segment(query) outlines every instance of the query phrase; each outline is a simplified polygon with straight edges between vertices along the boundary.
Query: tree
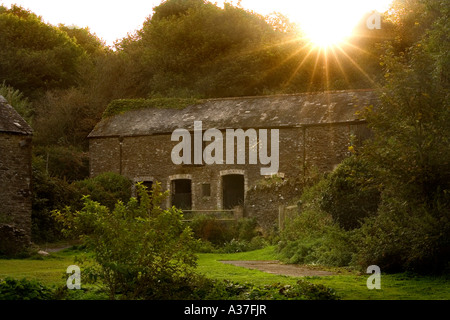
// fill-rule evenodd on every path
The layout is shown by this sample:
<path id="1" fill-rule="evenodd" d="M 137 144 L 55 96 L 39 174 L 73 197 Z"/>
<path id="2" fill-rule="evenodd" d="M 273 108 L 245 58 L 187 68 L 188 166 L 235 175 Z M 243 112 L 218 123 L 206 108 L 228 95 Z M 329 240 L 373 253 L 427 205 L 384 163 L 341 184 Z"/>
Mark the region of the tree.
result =
<path id="1" fill-rule="evenodd" d="M 450 11 L 445 1 L 412 1 L 414 10 L 418 5 L 425 11 L 413 11 L 419 18 L 425 16 L 432 20 L 427 22 L 429 28 L 416 33 L 417 37 L 411 45 L 402 51 L 398 51 L 401 46 L 396 43 L 387 45 L 383 61 L 386 79 L 381 92 L 381 107 L 368 113 L 368 120 L 374 132 L 374 140 L 366 149 L 364 156 L 375 166 L 380 174 L 379 178 L 383 186 L 382 200 L 378 212 L 378 216 L 362 229 L 365 236 L 363 249 L 360 255 L 362 261 L 382 264 L 391 269 L 411 269 L 423 271 L 441 271 L 447 267 L 450 248 L 450 115 L 449 57 L 450 44 L 448 40 Z"/>
<path id="2" fill-rule="evenodd" d="M 35 104 L 36 113 L 34 122 L 35 136 L 34 140 L 37 145 L 49 145 L 74 146 L 86 150 L 87 146 L 87 136 L 101 117 L 103 110 L 103 105 L 96 105 L 92 93 L 82 88 L 81 87 L 57 90 L 49 90 L 39 99 L 35 100 Z"/>
<path id="3" fill-rule="evenodd" d="M 449 144 L 450 139 L 449 98 L 450 89 L 448 75 L 450 64 L 449 54 L 450 44 L 448 40 L 448 26 L 446 20 L 449 15 L 449 10 L 442 1 L 441 16 L 435 18 L 431 27 L 412 46 L 401 52 L 397 53 L 393 45 L 388 45 L 382 63 L 385 69 L 385 82 L 381 92 L 381 104 L 380 108 L 369 113 L 369 119 L 376 136 L 372 156 L 377 158 L 377 163 L 381 165 L 389 174 L 391 182 L 396 180 L 403 184 L 408 184 L 421 202 L 430 203 L 437 192 L 443 192 L 448 186 L 450 149 Z"/>
<path id="4" fill-rule="evenodd" d="M 8 102 L 12 106 L 13 106 L 16 111 L 30 124 L 32 123 L 32 119 L 34 114 L 32 104 L 28 98 L 24 96 L 24 94 L 18 90 L 17 90 L 10 86 L 6 85 L 4 81 L 0 86 L 0 95 L 4 97 Z"/>
<path id="5" fill-rule="evenodd" d="M 61 30 L 67 33 L 70 38 L 75 39 L 75 42 L 82 47 L 89 56 L 93 57 L 105 54 L 108 50 L 105 42 L 97 37 L 96 35 L 92 33 L 88 27 L 82 28 L 74 26 L 68 26 L 61 24 L 57 27 Z"/>
<path id="6" fill-rule="evenodd" d="M 134 82 L 140 89 L 138 93 L 142 98 L 153 92 L 167 96 L 185 96 L 214 97 L 252 95 L 263 93 L 266 88 L 280 87 L 283 78 L 281 74 L 287 75 L 283 69 L 278 67 L 288 55 L 284 43 L 290 35 L 283 30 L 277 29 L 262 16 L 228 4 L 222 9 L 213 4 L 198 0 L 186 1 L 169 0 L 154 9 L 154 14 L 145 21 L 143 28 L 133 35 L 122 41 L 118 46 L 120 53 L 134 66 L 131 71 L 134 77 Z"/>
<path id="7" fill-rule="evenodd" d="M 0 80 L 24 93 L 28 97 L 35 97 L 46 90 L 56 88 L 66 88 L 76 84 L 78 79 L 78 68 L 80 60 L 85 51 L 73 41 L 67 34 L 56 27 L 44 23 L 41 18 L 29 11 L 14 5 L 9 9 L 2 6 L 0 12 L 0 68 Z"/>

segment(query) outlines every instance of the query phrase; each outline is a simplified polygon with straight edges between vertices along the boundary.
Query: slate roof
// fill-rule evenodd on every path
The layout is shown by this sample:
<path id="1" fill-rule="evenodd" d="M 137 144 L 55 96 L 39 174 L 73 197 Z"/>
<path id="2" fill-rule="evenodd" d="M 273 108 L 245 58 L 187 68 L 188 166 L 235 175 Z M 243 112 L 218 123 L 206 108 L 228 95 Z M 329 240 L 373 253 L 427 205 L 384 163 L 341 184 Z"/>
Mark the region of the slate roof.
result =
<path id="1" fill-rule="evenodd" d="M 218 129 L 235 128 L 270 128 L 297 127 L 320 124 L 362 121 L 356 112 L 370 105 L 376 105 L 378 100 L 375 92 L 370 90 L 358 90 L 356 91 L 342 91 L 265 96 L 213 99 L 206 100 L 200 104 L 191 105 L 182 110 L 174 109 L 144 109 L 130 111 L 101 120 L 90 134 L 89 138 L 124 136 L 137 136 L 172 133 L 176 128 L 184 128 L 193 131 L 194 121 L 202 121 L 203 129 L 214 128 Z"/>
<path id="2" fill-rule="evenodd" d="M 3 96 L 0 96 L 0 132 L 6 132 L 10 133 L 19 134 L 31 135 L 33 131 L 31 127 L 28 124 L 7 101 Z"/>

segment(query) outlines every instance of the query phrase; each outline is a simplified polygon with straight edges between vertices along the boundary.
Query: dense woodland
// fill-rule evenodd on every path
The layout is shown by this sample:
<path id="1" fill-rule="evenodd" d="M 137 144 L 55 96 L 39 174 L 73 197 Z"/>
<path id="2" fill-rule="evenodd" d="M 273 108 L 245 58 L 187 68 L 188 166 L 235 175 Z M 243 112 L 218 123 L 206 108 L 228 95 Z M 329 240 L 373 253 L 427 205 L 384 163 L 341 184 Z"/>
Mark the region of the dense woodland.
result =
<path id="1" fill-rule="evenodd" d="M 379 110 L 368 110 L 366 115 L 375 134 L 375 139 L 361 150 L 352 150 L 355 154 L 334 173 L 313 184 L 303 196 L 304 207 L 331 215 L 333 228 L 324 217 L 323 229 L 306 232 L 308 242 L 298 232 L 301 221 L 282 235 L 280 251 L 292 262 L 310 262 L 319 257 L 323 262 L 335 265 L 377 263 L 393 270 L 407 269 L 437 271 L 447 268 L 450 254 L 450 121 L 449 96 L 450 82 L 449 6 L 446 0 L 395 0 L 390 11 L 384 13 L 381 30 L 367 30 L 363 18 L 350 42 L 328 51 L 313 47 L 295 25 L 282 15 L 276 14 L 265 17 L 229 4 L 222 8 L 202 0 L 169 0 L 154 8 L 140 29 L 109 48 L 90 29 L 45 24 L 39 15 L 17 6 L 0 8 L 0 91 L 34 128 L 33 172 L 34 176 L 34 215 L 36 240 L 51 240 L 59 235 L 57 231 L 51 232 L 49 212 L 79 199 L 80 188 L 96 189 L 95 182 L 88 182 L 87 136 L 111 102 L 118 99 L 205 98 L 293 93 L 325 90 L 378 89 L 382 102 Z"/>
<path id="2" fill-rule="evenodd" d="M 19 92 L 28 103 L 15 103 L 35 130 L 35 144 L 40 145 L 72 146 L 86 150 L 86 136 L 98 120 L 108 104 L 115 99 L 153 98 L 158 97 L 205 98 L 302 92 L 340 89 L 371 88 L 383 77 L 379 59 L 383 51 L 379 46 L 383 40 L 394 39 L 394 24 L 385 18 L 382 30 L 368 30 L 363 19 L 354 39 L 340 49 L 336 49 L 324 59 L 323 51 L 310 45 L 295 25 L 279 14 L 265 17 L 228 4 L 223 9 L 202 0 L 166 1 L 151 12 L 141 29 L 124 39 L 119 39 L 113 48 L 108 47 L 86 28 L 47 25 L 38 15 L 19 7 L 1 8 L 1 80 L 3 85 Z M 397 44 L 399 51 L 414 40 L 405 38 Z"/>

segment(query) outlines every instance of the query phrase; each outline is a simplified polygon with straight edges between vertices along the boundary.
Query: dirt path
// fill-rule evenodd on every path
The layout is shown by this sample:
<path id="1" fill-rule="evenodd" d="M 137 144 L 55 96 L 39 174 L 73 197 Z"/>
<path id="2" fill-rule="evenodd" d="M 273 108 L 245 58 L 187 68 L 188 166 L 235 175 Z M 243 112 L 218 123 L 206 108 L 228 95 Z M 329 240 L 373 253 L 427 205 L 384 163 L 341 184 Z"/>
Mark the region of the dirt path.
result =
<path id="1" fill-rule="evenodd" d="M 265 272 L 273 274 L 291 276 L 295 277 L 310 276 L 326 276 L 335 275 L 337 274 L 332 272 L 321 270 L 317 270 L 313 268 L 309 268 L 304 266 L 281 264 L 278 260 L 273 260 L 271 261 L 220 261 L 220 262 L 246 268 L 259 270 Z"/>

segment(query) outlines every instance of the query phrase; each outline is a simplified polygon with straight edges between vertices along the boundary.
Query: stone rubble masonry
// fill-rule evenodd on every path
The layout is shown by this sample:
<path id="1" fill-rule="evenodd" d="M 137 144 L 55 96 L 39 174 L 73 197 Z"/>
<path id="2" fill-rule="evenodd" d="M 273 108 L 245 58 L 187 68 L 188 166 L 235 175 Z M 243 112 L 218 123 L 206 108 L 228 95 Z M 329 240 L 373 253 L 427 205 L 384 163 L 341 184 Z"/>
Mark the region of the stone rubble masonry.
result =
<path id="1" fill-rule="evenodd" d="M 275 189 L 261 189 L 255 188 L 268 178 L 260 174 L 260 169 L 270 165 L 248 164 L 248 153 L 246 164 L 176 165 L 171 161 L 171 151 L 178 141 L 171 141 L 172 128 L 191 128 L 195 120 L 201 121 L 205 124 L 203 129 L 214 128 L 221 130 L 224 137 L 226 128 L 240 129 L 269 129 L 279 129 L 279 165 L 278 176 L 284 181 L 301 181 L 309 175 L 309 171 L 326 172 L 332 171 L 344 158 L 350 155 L 349 148 L 351 141 L 357 146 L 370 135 L 364 119 L 358 119 L 353 104 L 353 95 L 372 98 L 369 92 L 351 93 L 340 92 L 326 100 L 318 95 L 306 95 L 254 98 L 219 99 L 181 111 L 151 110 L 134 111 L 109 119 L 104 119 L 90 135 L 90 175 L 95 176 L 103 172 L 116 172 L 134 181 L 159 181 L 164 189 L 171 190 L 171 181 L 177 179 L 191 179 L 192 210 L 223 210 L 223 176 L 231 174 L 244 175 L 244 217 L 255 217 L 264 229 L 269 229 L 278 219 L 278 206 L 299 197 L 301 185 L 292 182 Z M 208 184 L 210 191 L 206 197 L 202 192 L 204 184 Z M 373 102 L 360 103 L 360 109 Z M 171 206 L 170 196 L 165 206 Z"/>
<path id="2" fill-rule="evenodd" d="M 198 210 L 207 210 L 222 209 L 222 176 L 228 174 L 244 174 L 245 188 L 246 194 L 253 187 L 266 178 L 260 174 L 260 168 L 267 166 L 261 164 L 251 165 L 227 165 L 174 165 L 171 160 L 171 150 L 178 142 L 171 142 L 171 135 L 159 135 L 117 138 L 113 137 L 90 139 L 90 163 L 91 177 L 103 172 L 114 172 L 119 173 L 135 181 L 159 181 L 164 189 L 170 190 L 172 179 L 192 179 L 192 208 Z M 287 179 L 300 179 L 307 174 L 307 170 L 314 168 L 321 172 L 332 171 L 349 153 L 350 136 L 355 128 L 365 127 L 365 123 L 348 125 L 311 126 L 302 128 L 288 128 L 280 129 L 279 175 Z M 278 204 L 286 202 L 300 193 L 297 188 L 297 194 L 285 190 L 278 195 L 261 193 L 260 197 L 252 195 L 251 202 L 246 201 L 246 216 L 261 219 L 268 228 L 267 221 L 277 221 Z M 202 184 L 209 184 L 211 189 L 210 196 L 202 196 Z M 167 206 L 171 206 L 170 199 L 167 199 Z"/>
<path id="3" fill-rule="evenodd" d="M 31 130 L 24 120 L 19 118 L 11 106 L 7 105 L 4 99 L 0 95 L 0 233 L 0 238 L 6 234 L 17 235 L 17 241 L 24 244 L 31 240 L 31 212 L 32 208 L 31 195 L 31 143 L 32 139 Z M 12 122 L 13 127 L 10 127 L 8 122 Z M 15 126 L 19 130 L 14 130 Z M 0 243 L 0 251 L 2 250 Z"/>

